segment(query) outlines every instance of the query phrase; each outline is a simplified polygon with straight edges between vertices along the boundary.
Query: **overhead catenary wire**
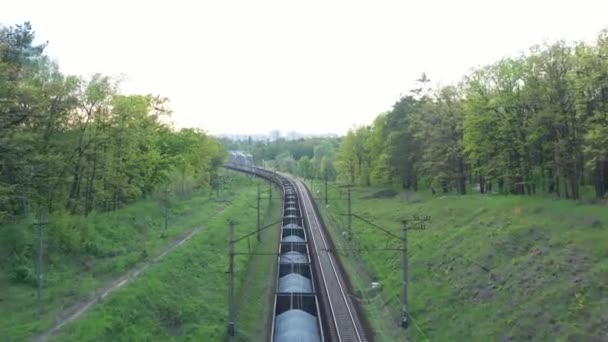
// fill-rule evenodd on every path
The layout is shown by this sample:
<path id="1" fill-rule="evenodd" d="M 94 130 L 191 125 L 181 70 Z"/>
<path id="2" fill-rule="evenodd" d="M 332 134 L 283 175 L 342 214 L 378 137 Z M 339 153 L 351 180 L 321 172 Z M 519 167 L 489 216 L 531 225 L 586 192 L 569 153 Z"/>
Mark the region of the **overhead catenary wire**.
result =
<path id="1" fill-rule="evenodd" d="M 362 221 L 392 237 L 398 240 L 406 241 L 406 234 L 402 237 L 398 236 L 386 229 L 360 216 L 353 213 L 350 209 L 350 190 L 349 192 L 349 210 L 348 214 L 341 214 L 341 216 L 355 217 Z M 416 328 L 424 337 L 426 341 L 430 341 L 427 336 L 419 325 L 407 309 L 407 305 L 405 304 L 403 305 L 404 315 L 407 317 L 413 322 Z M 399 250 L 406 251 L 406 249 L 392 248 L 373 249 L 353 248 L 346 249 L 347 250 L 363 251 L 380 250 Z M 331 219 L 335 220 L 330 210 L 325 211 Z M 406 227 L 407 221 L 403 220 L 403 227 L 404 232 L 409 229 Z M 364 291 L 361 295 L 365 296 Z M 408 280 L 403 280 L 406 282 Z"/>

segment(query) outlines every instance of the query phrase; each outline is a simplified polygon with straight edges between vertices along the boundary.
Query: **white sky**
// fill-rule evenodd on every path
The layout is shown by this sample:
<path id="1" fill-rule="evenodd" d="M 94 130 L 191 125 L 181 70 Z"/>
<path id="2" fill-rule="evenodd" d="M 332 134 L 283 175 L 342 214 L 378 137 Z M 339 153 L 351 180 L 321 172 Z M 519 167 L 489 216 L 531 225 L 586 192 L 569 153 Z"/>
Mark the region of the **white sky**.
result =
<path id="1" fill-rule="evenodd" d="M 413 87 L 413 81 L 425 70 L 433 83 L 452 83 L 473 67 L 494 62 L 504 56 L 518 54 L 532 45 L 557 39 L 593 41 L 600 30 L 608 26 L 608 0 L 541 0 L 477 1 L 471 0 L 365 1 L 220 0 L 214 1 L 159 1 L 101 0 L 94 1 L 40 0 L 0 0 L 0 23 L 7 25 L 31 20 L 40 41 L 49 40 L 48 52 L 66 73 L 88 75 L 97 72 L 115 76 L 124 74 L 123 91 L 130 93 L 154 93 L 170 98 L 176 127 L 192 126 L 204 128 L 212 133 L 266 133 L 272 129 L 310 133 L 343 133 L 355 124 L 368 124 L 379 113 L 389 109 L 399 96 Z"/>

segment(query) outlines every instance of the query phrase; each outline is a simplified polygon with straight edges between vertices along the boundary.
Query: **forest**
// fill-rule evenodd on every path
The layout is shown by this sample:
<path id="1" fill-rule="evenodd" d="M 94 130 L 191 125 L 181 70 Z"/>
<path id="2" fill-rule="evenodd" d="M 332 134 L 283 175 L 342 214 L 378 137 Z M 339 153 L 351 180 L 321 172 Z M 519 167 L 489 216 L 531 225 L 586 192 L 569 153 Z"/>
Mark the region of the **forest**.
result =
<path id="1" fill-rule="evenodd" d="M 322 179 L 335 180 L 337 176 L 334 162 L 340 142 L 340 138 L 322 138 L 300 139 L 291 140 L 284 138 L 280 138 L 274 141 L 233 141 L 226 139 L 222 139 L 222 142 L 227 149 L 232 150 L 239 150 L 247 152 L 251 154 L 256 164 L 263 167 L 276 169 L 294 174 L 297 174 L 307 179 Z"/>
<path id="2" fill-rule="evenodd" d="M 36 45 L 34 31 L 29 23 L 7 27 L 0 25 L 0 224 L 13 224 L 21 218 L 33 215 L 41 221 L 53 213 L 63 213 L 75 216 L 85 216 L 93 212 L 113 211 L 137 200 L 163 193 L 165 197 L 186 194 L 202 187 L 218 185 L 216 172 L 223 162 L 224 150 L 220 143 L 199 129 L 174 130 L 170 122 L 170 112 L 167 99 L 153 95 L 129 95 L 120 93 L 119 82 L 107 76 L 97 74 L 87 78 L 63 74 L 57 65 L 45 53 L 46 44 Z M 34 251 L 33 242 L 26 239 L 27 232 L 13 231 L 10 227 L 1 232 L 4 237 L 13 240 L 9 245 L 14 249 L 6 252 L 14 256 L 31 255 Z M 61 228 L 51 225 L 49 235 L 57 240 L 57 244 L 78 250 L 83 247 L 69 234 L 60 232 Z"/>
<path id="3" fill-rule="evenodd" d="M 369 186 L 397 185 L 415 191 L 422 187 L 436 193 L 456 192 L 464 195 L 469 188 L 481 193 L 546 194 L 569 199 L 588 197 L 604 198 L 608 192 L 608 31 L 602 31 L 595 44 L 559 42 L 532 47 L 527 54 L 516 57 L 504 58 L 494 64 L 477 68 L 463 78 L 458 84 L 434 87 L 425 73 L 416 82 L 416 87 L 400 98 L 389 111 L 381 114 L 369 125 L 353 128 L 342 138 L 286 140 L 282 139 L 271 142 L 224 142 L 229 148 L 250 151 L 258 164 L 298 174 L 306 178 L 337 179 L 341 182 Z"/>
<path id="4" fill-rule="evenodd" d="M 549 194 L 563 198 L 578 199 L 586 195 L 601 198 L 608 193 L 608 31 L 602 31 L 595 44 L 557 42 L 531 48 L 529 53 L 514 58 L 504 58 L 494 64 L 478 68 L 469 74 L 458 84 L 432 88 L 426 74 L 416 81 L 418 86 L 400 99 L 391 110 L 378 116 L 371 125 L 351 129 L 343 139 L 336 155 L 336 165 L 341 181 L 363 185 L 398 184 L 407 189 L 417 190 L 421 185 L 435 193 L 455 192 L 463 194 L 471 187 L 482 193 Z"/>

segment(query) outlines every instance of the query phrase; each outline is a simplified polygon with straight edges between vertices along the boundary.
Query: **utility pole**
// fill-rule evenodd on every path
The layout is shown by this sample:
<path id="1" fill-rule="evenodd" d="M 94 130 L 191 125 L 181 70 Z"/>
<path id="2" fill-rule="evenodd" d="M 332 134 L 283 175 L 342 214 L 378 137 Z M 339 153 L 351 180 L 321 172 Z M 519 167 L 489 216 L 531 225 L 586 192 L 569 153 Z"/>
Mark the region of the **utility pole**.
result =
<path id="1" fill-rule="evenodd" d="M 324 196 L 324 200 L 326 207 L 328 203 L 328 178 L 326 173 L 325 178 Z"/>
<path id="2" fill-rule="evenodd" d="M 216 197 L 219 198 L 221 189 L 223 186 L 223 176 L 218 175 L 218 182 L 216 192 Z"/>
<path id="3" fill-rule="evenodd" d="M 260 202 L 261 198 L 260 187 L 260 183 L 257 183 L 257 239 L 259 243 L 261 241 L 260 224 Z"/>
<path id="4" fill-rule="evenodd" d="M 272 201 L 272 184 L 269 180 L 268 184 L 269 200 L 270 201 Z"/>
<path id="5" fill-rule="evenodd" d="M 232 341 L 236 333 L 235 301 L 234 294 L 234 288 L 235 284 L 234 279 L 235 274 L 234 265 L 234 259 L 235 255 L 246 255 L 257 254 L 249 252 L 247 253 L 235 253 L 235 244 L 240 241 L 247 239 L 248 245 L 250 250 L 249 239 L 253 234 L 259 234 L 259 231 L 267 229 L 283 222 L 283 218 L 266 225 L 256 230 L 254 230 L 236 239 L 234 238 L 235 233 L 234 229 L 235 223 L 231 220 L 229 224 L 229 268 L 228 272 L 229 276 L 228 310 L 228 324 L 227 329 L 228 341 Z M 271 253 L 270 255 L 276 256 L 278 254 Z M 266 253 L 258 254 L 259 256 Z"/>
<path id="6" fill-rule="evenodd" d="M 234 290 L 234 222 L 231 221 L 229 224 L 230 228 L 229 233 L 229 272 L 229 311 L 228 315 L 229 319 L 228 326 L 228 336 L 230 341 L 235 335 L 235 323 Z"/>
<path id="7" fill-rule="evenodd" d="M 401 237 L 392 233 L 388 230 L 383 228 L 364 218 L 355 214 L 351 214 L 351 215 L 375 228 L 380 230 L 396 239 L 401 240 L 402 244 L 402 274 L 401 300 L 402 308 L 401 327 L 407 329 L 409 325 L 409 317 L 410 319 L 408 304 L 408 287 L 409 283 L 408 276 L 408 257 L 407 234 L 409 229 L 416 230 L 422 230 L 426 229 L 425 222 L 429 222 L 431 219 L 429 215 L 421 219 L 416 214 L 410 223 L 412 223 L 408 229 L 408 220 L 404 219 L 402 221 L 402 233 Z M 393 249 L 384 249 L 387 250 L 395 250 Z M 350 190 L 349 192 L 349 198 L 350 196 Z"/>
<path id="8" fill-rule="evenodd" d="M 39 220 L 38 224 L 39 228 L 39 244 L 37 282 L 37 298 L 39 302 L 40 308 L 41 310 L 42 301 L 43 289 L 43 270 L 44 248 L 44 227 L 46 223 L 46 214 L 44 213 L 44 209 L 40 209 Z"/>
<path id="9" fill-rule="evenodd" d="M 403 257 L 403 268 L 402 291 L 402 305 L 403 303 L 402 312 L 402 317 L 401 324 L 402 328 L 407 329 L 409 324 L 408 299 L 408 265 L 407 242 L 407 220 L 402 220 L 402 233 L 403 251 L 402 249 Z"/>
<path id="10" fill-rule="evenodd" d="M 351 194 L 351 186 L 349 183 L 348 188 L 348 239 L 350 240 L 352 236 L 352 213 Z"/>
<path id="11" fill-rule="evenodd" d="M 164 213 L 163 211 L 164 221 L 164 228 L 165 232 L 167 231 L 168 227 L 169 205 L 169 195 L 168 186 L 169 185 L 165 184 L 163 195 Z"/>

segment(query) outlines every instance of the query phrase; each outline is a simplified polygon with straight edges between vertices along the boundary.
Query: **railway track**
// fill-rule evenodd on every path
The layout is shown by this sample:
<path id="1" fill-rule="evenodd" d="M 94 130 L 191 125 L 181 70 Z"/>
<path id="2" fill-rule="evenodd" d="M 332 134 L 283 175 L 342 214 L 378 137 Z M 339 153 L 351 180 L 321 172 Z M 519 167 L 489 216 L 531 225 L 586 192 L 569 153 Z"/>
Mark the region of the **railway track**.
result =
<path id="1" fill-rule="evenodd" d="M 231 169 L 252 174 L 275 182 L 283 188 L 284 220 L 281 233 L 283 238 L 279 250 L 279 268 L 274 306 L 274 315 L 271 330 L 271 342 L 292 341 L 349 341 L 365 342 L 370 340 L 354 301 L 349 292 L 349 288 L 336 256 L 332 250 L 332 244 L 307 188 L 301 181 L 288 175 L 250 166 L 231 163 L 226 166 Z M 281 289 L 290 278 L 298 277 L 300 281 L 309 279 L 311 283 L 311 290 L 293 290 L 288 293 Z M 300 227 L 302 241 L 294 242 L 285 238 L 297 232 Z M 304 258 L 298 262 L 288 261 L 298 253 Z M 311 338 L 310 330 L 317 331 L 318 338 Z M 285 335 L 285 329 L 291 329 L 290 333 Z"/>
<path id="2" fill-rule="evenodd" d="M 332 319 L 327 327 L 329 331 L 331 341 L 358 341 L 363 342 L 368 341 L 365 331 L 358 313 L 348 290 L 344 276 L 341 271 L 330 244 L 328 235 L 325 231 L 319 215 L 316 211 L 309 193 L 302 181 L 291 179 L 292 183 L 297 190 L 303 207 L 303 213 L 311 239 L 313 254 L 322 284 L 323 293 L 321 299 L 326 309 L 326 315 Z"/>

